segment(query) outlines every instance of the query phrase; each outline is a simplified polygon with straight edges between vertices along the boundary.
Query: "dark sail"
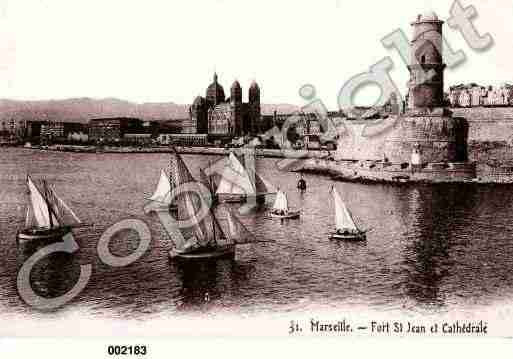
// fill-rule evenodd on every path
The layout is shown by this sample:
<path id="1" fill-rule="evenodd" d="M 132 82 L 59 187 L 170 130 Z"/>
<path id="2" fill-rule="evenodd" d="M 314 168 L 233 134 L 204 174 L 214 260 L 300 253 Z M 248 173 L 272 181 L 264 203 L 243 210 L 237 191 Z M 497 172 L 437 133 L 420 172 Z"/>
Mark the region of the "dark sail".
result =
<path id="1" fill-rule="evenodd" d="M 191 226 L 187 228 L 181 228 L 183 234 L 187 242 L 187 247 L 194 249 L 215 246 L 218 239 L 224 236 L 222 231 L 210 208 L 212 204 L 207 198 L 209 191 L 207 184 L 196 181 L 193 177 L 179 154 L 175 153 L 171 155 L 170 169 L 174 173 L 175 187 L 175 198 L 178 208 L 177 215 L 177 219 L 181 221 L 189 221 Z M 188 187 L 187 191 L 183 190 L 184 187 Z"/>

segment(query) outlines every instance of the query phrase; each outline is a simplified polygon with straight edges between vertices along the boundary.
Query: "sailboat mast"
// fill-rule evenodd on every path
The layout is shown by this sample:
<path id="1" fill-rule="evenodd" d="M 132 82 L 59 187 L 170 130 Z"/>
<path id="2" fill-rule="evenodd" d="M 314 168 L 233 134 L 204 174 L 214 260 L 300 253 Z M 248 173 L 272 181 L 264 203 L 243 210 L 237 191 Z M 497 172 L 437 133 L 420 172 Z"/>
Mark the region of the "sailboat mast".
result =
<path id="1" fill-rule="evenodd" d="M 212 206 L 210 206 L 209 209 L 210 212 L 212 217 L 212 223 L 213 233 L 214 243 L 215 241 L 217 245 L 216 234 L 216 222 L 214 214 L 212 210 Z"/>
<path id="2" fill-rule="evenodd" d="M 43 183 L 44 194 L 44 198 L 46 203 L 49 216 L 49 220 L 50 228 L 54 228 L 52 212 L 51 206 L 49 202 L 49 192 L 46 180 L 43 179 L 42 183 Z"/>
<path id="3" fill-rule="evenodd" d="M 68 205 L 60 198 L 52 188 L 50 188 L 51 191 L 54 198 L 60 203 L 62 207 L 68 211 L 75 220 L 79 223 L 81 223 L 81 221 L 78 217 Z"/>
<path id="4" fill-rule="evenodd" d="M 209 205 L 209 211 L 212 217 L 213 238 L 217 245 L 216 234 L 216 225 L 220 225 L 219 224 L 212 209 L 214 197 L 214 187 L 213 182 L 211 176 L 208 176 L 207 179 L 212 202 Z M 212 165 L 210 160 L 209 163 L 209 167 L 213 166 Z M 202 168 L 201 170 L 206 177 L 206 173 L 205 173 Z"/>
<path id="5" fill-rule="evenodd" d="M 32 213 L 34 204 L 33 204 L 29 185 L 30 177 L 31 176 L 27 175 L 26 183 L 28 188 L 27 197 L 28 197 L 27 204 L 28 202 L 27 208 L 26 217 L 26 221 L 25 225 L 27 229 L 28 228 L 31 226 L 32 222 Z"/>
<path id="6" fill-rule="evenodd" d="M 211 195 L 214 196 L 214 184 L 212 179 L 211 176 L 208 177 L 210 189 L 211 191 Z M 212 166 L 210 159 L 209 162 L 209 168 L 213 167 Z"/>

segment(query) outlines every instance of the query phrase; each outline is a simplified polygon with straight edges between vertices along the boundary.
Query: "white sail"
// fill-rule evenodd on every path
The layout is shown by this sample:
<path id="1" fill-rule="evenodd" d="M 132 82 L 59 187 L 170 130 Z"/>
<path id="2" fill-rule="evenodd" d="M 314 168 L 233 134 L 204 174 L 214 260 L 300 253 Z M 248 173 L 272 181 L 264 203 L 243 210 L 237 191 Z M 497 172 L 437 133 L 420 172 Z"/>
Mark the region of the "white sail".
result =
<path id="1" fill-rule="evenodd" d="M 230 153 L 228 160 L 226 165 L 220 182 L 216 192 L 218 194 L 250 194 L 255 193 L 255 189 L 253 184 L 249 177 L 249 176 L 243 165 L 240 162 L 233 153 Z"/>
<path id="2" fill-rule="evenodd" d="M 171 201 L 171 190 L 170 179 L 166 174 L 164 170 L 161 170 L 160 178 L 157 186 L 153 195 L 148 199 L 150 200 L 170 205 Z"/>
<path id="3" fill-rule="evenodd" d="M 335 210 L 336 230 L 342 230 L 359 231 L 354 221 L 350 212 L 347 208 L 345 204 L 342 200 L 337 190 L 334 187 L 332 191 L 335 205 Z"/>
<path id="4" fill-rule="evenodd" d="M 47 201 L 40 192 L 33 182 L 29 176 L 27 182 L 30 194 L 30 198 L 32 209 L 28 214 L 32 215 L 34 219 L 27 219 L 27 223 L 34 223 L 39 227 L 46 228 L 50 228 L 52 223 L 55 227 L 56 226 L 60 225 L 57 219 L 54 215 L 50 213 L 49 206 Z"/>
<path id="5" fill-rule="evenodd" d="M 50 190 L 53 196 L 56 201 L 54 208 L 58 208 L 58 213 L 60 213 L 63 217 L 67 212 L 70 216 L 71 214 L 72 219 L 78 223 L 78 224 L 82 223 L 78 217 L 68 205 L 57 195 L 55 191 L 54 191 L 52 187 Z M 66 224 L 70 224 L 72 223 L 68 223 Z"/>
<path id="6" fill-rule="evenodd" d="M 27 207 L 25 224 L 25 228 L 30 228 L 36 225 L 34 216 L 32 210 L 32 206 L 29 202 L 29 204 Z"/>
<path id="7" fill-rule="evenodd" d="M 233 212 L 233 210 L 227 207 L 227 215 L 226 219 L 228 223 L 228 227 L 227 236 L 230 241 L 235 244 L 246 244 L 258 242 L 257 241 L 256 237 L 250 232 Z"/>
<path id="8" fill-rule="evenodd" d="M 242 165 L 245 169 L 257 195 L 273 194 L 277 192 L 277 190 L 275 186 L 256 171 L 256 160 L 254 151 L 250 151 L 248 157 L 248 151 L 241 160 Z M 252 169 L 252 172 L 249 170 Z"/>
<path id="9" fill-rule="evenodd" d="M 280 190 L 277 193 L 273 208 L 275 210 L 282 210 L 286 212 L 288 211 L 288 202 L 286 194 Z"/>

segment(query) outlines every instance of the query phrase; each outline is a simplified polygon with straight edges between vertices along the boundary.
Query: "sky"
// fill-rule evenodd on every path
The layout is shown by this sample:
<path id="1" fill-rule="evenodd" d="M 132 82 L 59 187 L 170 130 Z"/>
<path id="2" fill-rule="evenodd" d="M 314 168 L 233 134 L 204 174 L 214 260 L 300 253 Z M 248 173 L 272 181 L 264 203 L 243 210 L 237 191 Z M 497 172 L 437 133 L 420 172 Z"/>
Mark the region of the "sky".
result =
<path id="1" fill-rule="evenodd" d="M 137 102 L 170 102 L 188 104 L 199 94 L 203 95 L 215 70 L 227 94 L 234 79 L 239 80 L 243 89 L 243 98 L 247 100 L 247 90 L 252 80 L 259 82 L 263 103 L 287 103 L 300 105 L 305 102 L 297 93 L 304 83 L 315 86 L 317 96 L 331 109 L 337 109 L 337 94 L 348 79 L 364 71 L 387 55 L 395 62 L 391 75 L 398 88 L 405 94 L 408 71 L 397 52 L 384 47 L 379 40 L 399 27 L 411 35 L 410 22 L 420 13 L 433 10 L 443 19 L 449 18 L 451 0 L 388 1 L 361 0 L 355 1 L 333 0 L 316 1 L 268 0 L 253 1 L 243 0 L 180 1 L 168 0 L 0 0 L 0 98 L 36 100 L 81 97 L 103 98 L 112 97 Z M 513 81 L 512 28 L 513 1 L 461 0 L 463 6 L 474 5 L 479 15 L 473 22 L 481 34 L 490 33 L 495 43 L 488 51 L 476 52 L 467 45 L 459 32 L 444 25 L 444 34 L 454 50 L 464 50 L 468 60 L 456 68 L 445 70 L 446 85 L 468 82 L 496 85 Z M 374 87 L 369 87 L 359 93 L 355 100 L 359 104 L 373 103 L 380 91 Z"/>

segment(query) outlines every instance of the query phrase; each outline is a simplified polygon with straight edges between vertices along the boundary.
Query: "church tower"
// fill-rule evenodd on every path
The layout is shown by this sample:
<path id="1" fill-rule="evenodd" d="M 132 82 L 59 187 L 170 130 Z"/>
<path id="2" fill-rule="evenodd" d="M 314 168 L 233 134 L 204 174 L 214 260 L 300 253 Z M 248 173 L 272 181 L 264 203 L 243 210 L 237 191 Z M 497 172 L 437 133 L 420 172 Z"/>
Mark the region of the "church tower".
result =
<path id="1" fill-rule="evenodd" d="M 248 102 L 249 110 L 249 132 L 254 135 L 260 132 L 260 120 L 261 116 L 260 97 L 260 89 L 257 83 L 253 81 L 249 89 L 249 104 Z"/>
<path id="2" fill-rule="evenodd" d="M 223 88 L 218 82 L 218 78 L 217 73 L 214 73 L 213 80 L 213 81 L 209 86 L 207 89 L 206 94 L 206 101 L 208 102 L 209 106 L 215 106 L 225 101 L 225 96 Z"/>
<path id="3" fill-rule="evenodd" d="M 231 89 L 230 101 L 231 117 L 233 122 L 234 130 L 234 135 L 238 137 L 243 134 L 242 121 L 242 90 L 239 82 L 237 80 L 232 84 Z"/>
<path id="4" fill-rule="evenodd" d="M 442 49 L 443 45 L 442 30 L 443 21 L 439 20 L 437 16 L 434 12 L 429 12 L 425 14 L 418 15 L 415 21 L 411 23 L 413 30 L 413 38 L 411 42 L 411 61 L 408 67 L 410 74 L 410 79 L 408 83 L 409 92 L 408 96 L 409 102 L 408 107 L 411 111 L 416 108 L 434 108 L 443 106 L 444 70 L 445 66 L 442 56 Z"/>
<path id="5" fill-rule="evenodd" d="M 183 129 L 183 133 L 200 134 L 204 134 L 208 132 L 208 126 L 207 113 L 206 102 L 204 98 L 198 95 L 193 102 L 189 110 L 190 112 L 190 118 L 189 122 Z"/>

